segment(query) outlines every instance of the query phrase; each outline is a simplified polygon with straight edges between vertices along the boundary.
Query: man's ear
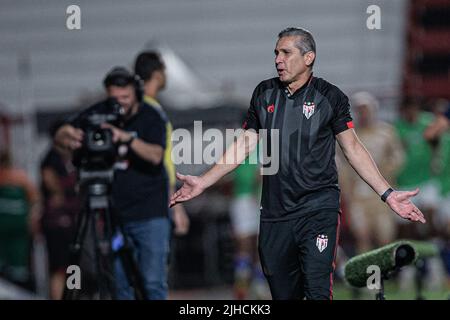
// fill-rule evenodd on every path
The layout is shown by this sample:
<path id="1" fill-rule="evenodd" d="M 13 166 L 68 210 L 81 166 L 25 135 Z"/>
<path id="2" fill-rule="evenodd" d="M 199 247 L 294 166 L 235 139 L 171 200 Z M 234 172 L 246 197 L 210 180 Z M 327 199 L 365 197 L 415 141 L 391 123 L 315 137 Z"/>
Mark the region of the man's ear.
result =
<path id="1" fill-rule="evenodd" d="M 152 77 L 153 78 L 159 82 L 159 83 L 163 81 L 164 81 L 164 76 L 162 72 L 163 71 L 157 70 L 153 72 Z"/>
<path id="2" fill-rule="evenodd" d="M 307 66 L 309 66 L 314 62 L 315 58 L 315 53 L 312 51 L 307 52 L 304 56 L 305 62 Z"/>
<path id="3" fill-rule="evenodd" d="M 157 82 L 159 85 L 159 89 L 161 90 L 165 88 L 167 79 L 165 78 L 167 77 L 165 73 L 166 72 L 162 70 L 158 70 L 153 73 L 153 77 Z"/>

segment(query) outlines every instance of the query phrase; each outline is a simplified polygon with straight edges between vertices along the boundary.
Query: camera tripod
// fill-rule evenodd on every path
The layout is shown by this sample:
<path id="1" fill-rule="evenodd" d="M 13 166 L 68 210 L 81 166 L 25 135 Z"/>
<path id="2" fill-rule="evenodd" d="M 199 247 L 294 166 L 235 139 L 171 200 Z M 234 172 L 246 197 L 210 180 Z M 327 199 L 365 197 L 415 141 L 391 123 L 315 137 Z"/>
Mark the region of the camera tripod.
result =
<path id="1" fill-rule="evenodd" d="M 113 178 L 113 169 L 101 171 L 86 171 L 80 170 L 80 178 L 81 195 L 84 202 L 84 205 L 78 218 L 77 227 L 75 238 L 71 246 L 70 261 L 71 265 L 79 266 L 81 261 L 83 245 L 88 235 L 91 235 L 94 244 L 96 277 L 98 288 L 99 299 L 116 299 L 114 274 L 114 260 L 117 256 L 121 262 L 129 283 L 134 288 L 135 298 L 138 300 L 143 300 L 147 298 L 144 289 L 141 274 L 134 259 L 132 249 L 123 231 L 123 227 L 120 222 L 113 205 L 110 194 L 111 186 Z M 80 290 L 76 289 L 69 289 L 67 283 L 68 275 L 67 277 L 63 297 L 64 300 L 73 300 L 79 298 Z M 87 232 L 90 227 L 91 233 Z"/>

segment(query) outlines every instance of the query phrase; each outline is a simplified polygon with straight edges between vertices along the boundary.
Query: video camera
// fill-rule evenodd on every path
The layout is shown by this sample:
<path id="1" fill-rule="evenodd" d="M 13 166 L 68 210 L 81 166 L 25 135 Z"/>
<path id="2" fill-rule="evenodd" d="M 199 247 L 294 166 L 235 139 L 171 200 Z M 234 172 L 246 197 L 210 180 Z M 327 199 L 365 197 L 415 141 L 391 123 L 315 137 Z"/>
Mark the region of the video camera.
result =
<path id="1" fill-rule="evenodd" d="M 93 172 L 111 170 L 118 157 L 118 146 L 114 144 L 112 130 L 100 127 L 103 123 L 108 123 L 119 128 L 123 127 L 124 117 L 124 109 L 115 98 L 109 98 L 92 106 L 82 113 L 77 118 L 77 127 L 81 128 L 85 133 L 81 148 L 74 153 L 73 164 L 82 172 Z"/>

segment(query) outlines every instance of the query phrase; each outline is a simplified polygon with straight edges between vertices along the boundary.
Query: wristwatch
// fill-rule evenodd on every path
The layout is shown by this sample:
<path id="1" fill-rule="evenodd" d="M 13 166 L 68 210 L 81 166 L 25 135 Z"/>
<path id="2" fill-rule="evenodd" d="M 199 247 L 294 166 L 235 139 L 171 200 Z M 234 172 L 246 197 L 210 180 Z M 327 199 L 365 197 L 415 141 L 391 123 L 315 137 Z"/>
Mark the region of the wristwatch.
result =
<path id="1" fill-rule="evenodd" d="M 386 201 L 388 197 L 394 190 L 394 188 L 393 190 L 390 186 L 381 196 L 381 200 L 384 202 L 386 202 Z"/>

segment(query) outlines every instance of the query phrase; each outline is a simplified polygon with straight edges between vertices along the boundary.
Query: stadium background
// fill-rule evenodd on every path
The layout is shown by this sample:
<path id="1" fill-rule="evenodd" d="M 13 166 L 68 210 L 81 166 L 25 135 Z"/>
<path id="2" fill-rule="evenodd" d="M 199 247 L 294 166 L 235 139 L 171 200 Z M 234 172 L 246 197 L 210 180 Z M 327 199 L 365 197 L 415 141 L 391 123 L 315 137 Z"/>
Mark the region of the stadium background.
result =
<path id="1" fill-rule="evenodd" d="M 0 146 L 11 150 L 15 166 L 23 168 L 35 184 L 39 184 L 38 164 L 49 145 L 48 130 L 50 123 L 86 106 L 102 97 L 101 79 L 114 64 L 130 66 L 137 53 L 145 48 L 161 50 L 168 68 L 168 86 L 161 97 L 175 128 L 191 128 L 194 120 L 202 120 L 204 127 L 234 128 L 238 126 L 254 88 L 260 80 L 274 76 L 273 50 L 277 32 L 287 26 L 302 26 L 312 31 L 317 43 L 317 60 L 314 73 L 335 84 L 348 94 L 363 90 L 373 93 L 380 101 L 379 118 L 392 122 L 397 118 L 399 103 L 404 96 L 413 96 L 426 99 L 449 98 L 449 0 L 390 1 L 327 0 L 313 1 L 284 0 L 280 1 L 235 0 L 227 1 L 194 0 L 188 1 L 165 0 L 116 2 L 108 0 L 90 1 L 41 1 L 37 2 L 0 0 Z M 228 212 L 230 181 L 226 179 L 223 183 L 187 206 L 192 222 L 190 234 L 175 240 L 171 278 L 174 298 L 231 298 L 228 288 L 232 278 L 232 263 L 233 245 L 231 240 Z M 81 8 L 81 30 L 67 30 L 66 25 L 66 8 L 74 3 Z M 366 25 L 369 15 L 366 11 L 371 4 L 381 8 L 381 30 L 369 30 Z M 184 173 L 197 173 L 205 169 L 206 165 L 188 165 L 177 168 Z M 342 290 L 336 292 L 336 299 L 350 297 L 351 291 L 342 283 Z M 445 297 L 446 289 L 444 285 L 432 292 L 432 297 Z M 413 298 L 413 293 L 402 296 Z"/>

